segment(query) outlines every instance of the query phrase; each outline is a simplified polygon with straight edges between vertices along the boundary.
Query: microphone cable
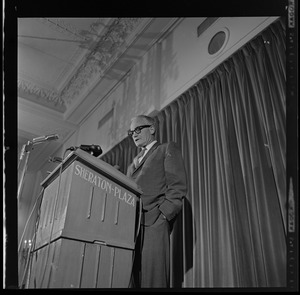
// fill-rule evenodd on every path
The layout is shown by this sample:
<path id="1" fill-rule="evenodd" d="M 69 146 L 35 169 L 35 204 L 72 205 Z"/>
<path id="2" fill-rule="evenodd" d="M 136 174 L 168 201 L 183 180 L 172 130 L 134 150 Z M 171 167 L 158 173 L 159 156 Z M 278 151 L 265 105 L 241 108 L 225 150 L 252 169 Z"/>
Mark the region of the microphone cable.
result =
<path id="1" fill-rule="evenodd" d="M 21 247 L 21 246 L 23 243 L 24 236 L 28 226 L 28 224 L 32 216 L 36 206 L 38 202 L 40 197 L 42 196 L 41 200 L 40 205 L 41 206 L 43 195 L 44 189 L 43 187 L 41 191 L 38 196 L 39 197 L 37 197 L 33 207 L 27 220 L 21 237 L 20 240 L 18 248 L 18 253 L 20 253 Z M 36 237 L 36 229 L 35 229 L 33 238 L 32 239 L 32 243 L 29 250 L 29 254 L 27 257 L 24 270 L 24 271 L 20 286 L 21 285 L 22 286 L 24 281 L 25 275 L 26 277 L 27 267 L 29 266 L 29 262 L 31 255 L 32 249 L 34 249 L 34 241 Z M 39 211 L 38 211 L 36 219 L 38 220 L 39 216 Z M 40 210 L 40 206 L 39 208 L 38 210 Z"/>
<path id="2" fill-rule="evenodd" d="M 32 245 L 32 252 L 34 251 L 36 244 L 36 240 L 38 228 L 39 223 L 40 219 L 40 214 L 41 210 L 42 198 L 38 209 L 36 221 L 35 226 L 35 230 Z M 33 254 L 32 257 L 32 259 L 30 261 L 29 272 L 27 276 L 27 281 L 25 285 L 25 288 L 27 288 L 29 287 L 31 271 L 33 258 Z M 34 279 L 34 284 L 36 284 L 36 282 Z M 43 189 L 44 191 L 44 188 Z"/>
<path id="3" fill-rule="evenodd" d="M 21 235 L 20 242 L 18 248 L 18 253 L 20 250 L 21 246 L 23 238 L 24 238 L 25 232 L 27 228 L 29 221 L 30 220 L 35 208 L 37 204 L 38 199 L 39 199 L 42 194 L 44 190 L 44 189 L 43 187 L 37 198 L 34 205 L 28 218 L 25 225 L 22 236 Z"/>

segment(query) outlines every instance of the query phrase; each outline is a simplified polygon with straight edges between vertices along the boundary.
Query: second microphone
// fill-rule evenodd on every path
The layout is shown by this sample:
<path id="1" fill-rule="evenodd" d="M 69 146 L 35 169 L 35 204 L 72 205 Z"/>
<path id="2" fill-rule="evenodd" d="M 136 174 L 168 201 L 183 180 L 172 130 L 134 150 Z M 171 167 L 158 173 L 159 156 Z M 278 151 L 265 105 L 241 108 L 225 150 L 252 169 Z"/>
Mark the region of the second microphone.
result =
<path id="1" fill-rule="evenodd" d="M 72 147 L 68 149 L 71 150 L 75 150 L 79 148 L 82 150 L 86 151 L 87 152 L 96 157 L 100 156 L 102 154 L 102 150 L 100 146 L 99 145 L 95 145 L 94 144 L 90 145 L 81 145 L 78 147 Z"/>

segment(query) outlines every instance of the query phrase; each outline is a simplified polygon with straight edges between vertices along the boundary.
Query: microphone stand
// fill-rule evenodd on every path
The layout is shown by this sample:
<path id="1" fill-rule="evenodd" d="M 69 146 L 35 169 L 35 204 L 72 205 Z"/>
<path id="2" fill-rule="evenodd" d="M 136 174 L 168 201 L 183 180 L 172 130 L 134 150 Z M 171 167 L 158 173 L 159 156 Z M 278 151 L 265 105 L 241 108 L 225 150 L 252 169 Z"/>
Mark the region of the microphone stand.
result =
<path id="1" fill-rule="evenodd" d="M 24 156 L 24 155 L 26 151 L 26 156 L 24 165 L 23 169 L 19 183 L 18 188 L 17 199 L 19 202 L 20 195 L 22 190 L 24 179 L 27 169 L 30 152 L 33 148 L 33 143 L 32 141 L 28 141 L 26 145 L 25 143 L 22 148 L 20 157 L 18 167 L 19 170 L 20 164 Z"/>
<path id="2" fill-rule="evenodd" d="M 18 188 L 17 200 L 19 201 L 20 196 L 24 180 L 25 172 L 26 174 L 28 164 L 28 160 L 30 152 L 33 148 L 33 145 L 40 144 L 46 141 L 55 140 L 56 140 L 60 137 L 56 134 L 50 134 L 52 135 L 43 136 L 36 138 L 35 137 L 32 141 L 28 141 L 26 145 L 25 143 L 22 148 L 20 157 L 18 165 L 18 169 L 19 171 L 20 164 L 24 156 L 24 155 L 26 151 L 26 158 L 25 162 L 21 176 L 19 183 Z"/>

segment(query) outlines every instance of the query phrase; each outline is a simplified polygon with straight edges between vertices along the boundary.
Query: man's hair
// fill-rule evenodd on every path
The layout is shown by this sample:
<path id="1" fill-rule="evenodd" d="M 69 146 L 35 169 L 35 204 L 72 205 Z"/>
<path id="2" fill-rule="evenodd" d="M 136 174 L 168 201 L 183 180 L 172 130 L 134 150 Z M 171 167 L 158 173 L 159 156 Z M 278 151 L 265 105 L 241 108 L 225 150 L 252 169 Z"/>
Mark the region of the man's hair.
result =
<path id="1" fill-rule="evenodd" d="M 155 129 L 155 133 L 158 127 L 158 124 L 155 119 L 149 116 L 145 115 L 137 115 L 139 116 L 134 116 L 136 117 L 132 118 L 132 120 L 135 119 L 142 119 L 144 120 L 146 124 L 153 125 Z"/>

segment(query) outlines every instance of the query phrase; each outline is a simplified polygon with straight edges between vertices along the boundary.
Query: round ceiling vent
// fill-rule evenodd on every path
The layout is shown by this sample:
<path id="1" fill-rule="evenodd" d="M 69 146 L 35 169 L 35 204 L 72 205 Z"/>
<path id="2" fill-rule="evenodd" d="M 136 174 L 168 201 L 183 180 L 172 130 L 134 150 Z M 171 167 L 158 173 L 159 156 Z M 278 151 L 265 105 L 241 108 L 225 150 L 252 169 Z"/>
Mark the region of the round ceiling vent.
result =
<path id="1" fill-rule="evenodd" d="M 218 54 L 223 50 L 227 43 L 229 35 L 229 31 L 227 29 L 223 29 L 215 34 L 211 39 L 208 46 L 208 53 L 213 56 L 217 55 Z"/>

